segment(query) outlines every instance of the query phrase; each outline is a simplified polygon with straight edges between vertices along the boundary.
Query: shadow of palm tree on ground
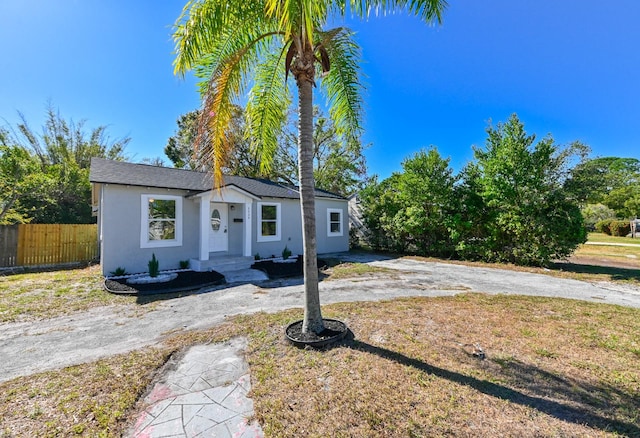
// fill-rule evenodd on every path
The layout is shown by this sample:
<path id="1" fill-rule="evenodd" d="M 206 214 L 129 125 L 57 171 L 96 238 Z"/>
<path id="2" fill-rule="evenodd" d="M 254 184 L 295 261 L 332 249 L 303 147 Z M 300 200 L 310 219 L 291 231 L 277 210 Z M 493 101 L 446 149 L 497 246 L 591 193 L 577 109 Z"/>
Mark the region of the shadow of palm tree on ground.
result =
<path id="1" fill-rule="evenodd" d="M 438 367 L 391 350 L 376 346 L 354 339 L 351 332 L 346 341 L 339 345 L 381 357 L 455 383 L 470 387 L 484 394 L 534 409 L 563 421 L 629 436 L 640 436 L 640 426 L 633 422 L 628 422 L 614 418 L 617 412 L 625 413 L 632 418 L 640 409 L 640 395 L 628 393 L 610 385 L 603 384 L 597 385 L 574 379 L 569 379 L 544 370 L 538 367 L 514 360 L 501 364 L 508 381 L 516 382 L 522 388 L 517 390 L 507 386 L 480 379 Z M 603 415 L 597 411 L 611 412 L 611 417 Z"/>

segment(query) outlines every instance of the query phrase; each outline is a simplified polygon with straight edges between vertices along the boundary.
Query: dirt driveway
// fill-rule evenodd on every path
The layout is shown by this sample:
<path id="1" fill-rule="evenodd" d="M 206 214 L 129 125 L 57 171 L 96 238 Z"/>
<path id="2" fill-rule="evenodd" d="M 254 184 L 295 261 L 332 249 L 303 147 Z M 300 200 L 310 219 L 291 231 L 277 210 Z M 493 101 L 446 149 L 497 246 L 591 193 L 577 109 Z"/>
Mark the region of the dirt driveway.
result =
<path id="1" fill-rule="evenodd" d="M 226 316 L 264 311 L 275 312 L 283 309 L 301 307 L 303 289 L 301 279 L 261 283 L 228 285 L 204 293 L 157 302 L 153 311 L 136 313 L 135 309 L 119 307 L 103 307 L 72 315 L 38 322 L 4 324 L 0 325 L 0 350 L 3 356 L 9 358 L 0 369 L 0 382 L 38 372 L 91 361 L 99 358 L 129 351 L 157 343 L 169 334 L 184 330 L 203 329 L 222 322 Z M 371 301 L 410 296 L 445 296 L 468 292 L 480 292 L 494 294 L 514 294 L 569 298 L 635 307 L 640 307 L 640 288 L 631 286 L 611 283 L 592 283 L 523 272 L 412 260 L 349 254 L 343 257 L 349 260 L 363 262 L 389 269 L 372 276 L 320 282 L 322 304 L 352 301 Z"/>

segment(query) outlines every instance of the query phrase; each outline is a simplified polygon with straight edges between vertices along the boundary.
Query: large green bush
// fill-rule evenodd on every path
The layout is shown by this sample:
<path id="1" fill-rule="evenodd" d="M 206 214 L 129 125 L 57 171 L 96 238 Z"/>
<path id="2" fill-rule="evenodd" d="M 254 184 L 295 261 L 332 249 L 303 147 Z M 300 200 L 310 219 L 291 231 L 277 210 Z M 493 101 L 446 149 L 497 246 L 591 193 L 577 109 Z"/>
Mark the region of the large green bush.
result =
<path id="1" fill-rule="evenodd" d="M 586 238 L 586 232 L 578 204 L 564 184 L 569 178 L 568 170 L 571 157 L 571 150 L 560 150 L 549 135 L 535 144 L 535 135 L 527 135 L 524 126 L 514 113 L 507 122 L 487 129 L 488 136 L 484 148 L 474 147 L 475 162 L 470 166 L 476 169 L 467 175 L 474 180 L 469 184 L 477 189 L 482 207 L 479 235 L 469 234 L 465 239 L 483 238 L 484 251 L 483 258 L 495 261 L 529 265 L 544 265 L 552 260 L 569 256 Z"/>
<path id="2" fill-rule="evenodd" d="M 445 256 L 453 256 L 455 244 L 452 239 L 450 230 L 455 210 L 454 184 L 455 180 L 452 170 L 449 166 L 449 160 L 443 159 L 434 148 L 427 151 L 420 151 L 403 162 L 404 173 L 396 173 L 380 183 L 374 181 L 361 193 L 364 220 L 369 232 L 369 244 L 376 249 L 416 253 L 424 255 Z"/>
<path id="3" fill-rule="evenodd" d="M 528 136 L 517 116 L 513 115 L 508 122 L 487 130 L 488 137 L 484 148 L 474 148 L 475 162 L 471 163 L 456 177 L 449 166 L 449 160 L 441 158 L 435 149 L 420 152 L 403 162 L 403 173 L 396 173 L 379 183 L 373 181 L 363 193 L 362 202 L 365 223 L 369 229 L 370 244 L 373 248 L 430 255 L 530 265 L 544 265 L 555 259 L 567 257 L 586 239 L 586 232 L 575 192 L 566 186 L 570 178 L 569 163 L 573 157 L 572 150 L 560 150 L 550 136 L 534 144 L 536 136 Z"/>

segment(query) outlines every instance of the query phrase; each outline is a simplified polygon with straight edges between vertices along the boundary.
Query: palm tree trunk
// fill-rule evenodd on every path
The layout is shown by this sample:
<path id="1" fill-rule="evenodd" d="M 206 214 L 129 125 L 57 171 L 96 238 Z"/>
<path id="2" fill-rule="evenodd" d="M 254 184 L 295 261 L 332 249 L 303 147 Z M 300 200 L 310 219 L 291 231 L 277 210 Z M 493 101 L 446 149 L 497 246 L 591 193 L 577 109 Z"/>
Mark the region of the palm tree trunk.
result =
<path id="1" fill-rule="evenodd" d="M 298 159 L 301 203 L 301 209 L 303 228 L 304 262 L 304 284 L 305 288 L 304 311 L 303 333 L 313 332 L 318 333 L 322 332 L 324 328 L 320 305 L 318 281 L 316 231 L 315 210 L 315 186 L 313 174 L 313 93 L 312 82 L 303 76 L 297 81 L 299 102 L 299 126 Z"/>

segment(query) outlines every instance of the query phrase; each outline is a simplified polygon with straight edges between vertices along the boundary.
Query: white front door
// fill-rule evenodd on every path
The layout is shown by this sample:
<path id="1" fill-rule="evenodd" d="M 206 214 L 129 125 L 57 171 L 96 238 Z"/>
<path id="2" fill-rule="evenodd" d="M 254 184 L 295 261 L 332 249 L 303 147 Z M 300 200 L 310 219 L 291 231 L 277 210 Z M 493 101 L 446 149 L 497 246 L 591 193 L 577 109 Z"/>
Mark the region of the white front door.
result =
<path id="1" fill-rule="evenodd" d="M 212 252 L 228 251 L 228 205 L 223 203 L 211 203 L 211 215 L 209 239 L 209 251 Z"/>

